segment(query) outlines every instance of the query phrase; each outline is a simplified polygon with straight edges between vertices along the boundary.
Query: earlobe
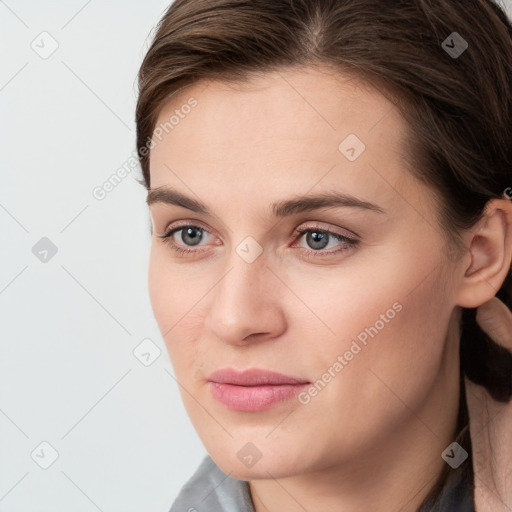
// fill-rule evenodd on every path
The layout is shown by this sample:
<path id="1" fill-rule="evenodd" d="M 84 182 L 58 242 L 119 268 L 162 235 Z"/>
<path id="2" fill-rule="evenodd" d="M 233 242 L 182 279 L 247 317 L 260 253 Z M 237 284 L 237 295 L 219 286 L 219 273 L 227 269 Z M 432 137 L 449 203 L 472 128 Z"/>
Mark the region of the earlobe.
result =
<path id="1" fill-rule="evenodd" d="M 506 199 L 493 199 L 487 205 L 484 215 L 477 224 L 468 234 L 468 245 L 471 256 L 471 263 L 465 271 L 460 283 L 457 295 L 457 305 L 467 308 L 476 308 L 496 295 L 507 275 L 510 270 L 512 255 L 512 203 Z"/>

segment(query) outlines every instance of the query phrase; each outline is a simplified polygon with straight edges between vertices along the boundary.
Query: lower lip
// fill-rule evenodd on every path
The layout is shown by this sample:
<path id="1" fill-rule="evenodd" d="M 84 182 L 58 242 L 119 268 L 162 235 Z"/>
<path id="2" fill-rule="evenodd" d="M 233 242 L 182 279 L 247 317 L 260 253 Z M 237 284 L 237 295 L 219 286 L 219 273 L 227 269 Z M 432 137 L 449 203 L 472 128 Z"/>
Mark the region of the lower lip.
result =
<path id="1" fill-rule="evenodd" d="M 240 411 L 253 412 L 265 410 L 280 402 L 289 400 L 306 388 L 309 384 L 294 384 L 272 385 L 250 386 L 244 386 L 220 383 L 214 382 L 210 382 L 210 388 L 213 395 L 216 399 L 230 409 Z"/>

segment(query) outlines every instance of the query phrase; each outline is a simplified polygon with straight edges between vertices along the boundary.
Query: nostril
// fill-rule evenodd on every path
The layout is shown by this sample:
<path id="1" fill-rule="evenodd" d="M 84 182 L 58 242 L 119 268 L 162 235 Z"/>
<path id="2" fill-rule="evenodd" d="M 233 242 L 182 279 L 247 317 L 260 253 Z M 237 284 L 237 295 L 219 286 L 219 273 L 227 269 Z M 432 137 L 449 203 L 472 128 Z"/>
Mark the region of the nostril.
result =
<path id="1" fill-rule="evenodd" d="M 263 337 L 267 335 L 268 333 L 263 332 L 261 333 L 254 333 L 249 335 L 245 337 L 243 341 L 253 341 L 255 337 L 256 338 Z"/>

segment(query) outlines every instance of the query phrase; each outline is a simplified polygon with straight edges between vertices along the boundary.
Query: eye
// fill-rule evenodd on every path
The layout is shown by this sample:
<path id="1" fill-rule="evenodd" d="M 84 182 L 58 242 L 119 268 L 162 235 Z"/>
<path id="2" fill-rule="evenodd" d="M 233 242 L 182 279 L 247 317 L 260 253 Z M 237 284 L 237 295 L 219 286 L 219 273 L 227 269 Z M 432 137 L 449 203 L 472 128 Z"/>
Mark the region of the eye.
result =
<path id="1" fill-rule="evenodd" d="M 346 236 L 330 230 L 312 227 L 298 230 L 295 233 L 300 235 L 298 239 L 304 238 L 305 242 L 313 249 L 304 249 L 303 252 L 309 256 L 320 257 L 330 256 L 353 248 L 358 245 L 358 240 Z M 339 247 L 337 250 L 323 251 L 331 242 L 338 243 Z"/>
<path id="2" fill-rule="evenodd" d="M 295 239 L 301 239 L 306 235 L 304 239 L 311 249 L 302 247 L 302 252 L 308 256 L 319 257 L 323 257 L 330 256 L 355 247 L 359 242 L 358 240 L 327 229 L 321 229 L 317 227 L 308 227 L 310 228 L 299 229 L 294 232 Z M 187 224 L 174 227 L 163 235 L 156 235 L 160 238 L 164 239 L 164 242 L 169 245 L 171 249 L 180 255 L 195 253 L 197 254 L 205 251 L 196 249 L 193 247 L 201 247 L 201 242 L 206 238 L 205 233 L 211 234 L 206 229 L 200 226 Z M 324 250 L 331 243 L 338 244 L 339 248 L 335 250 Z M 180 241 L 176 242 L 174 235 L 179 234 Z M 295 244 L 291 247 L 297 247 Z"/>
<path id="3" fill-rule="evenodd" d="M 164 242 L 170 246 L 175 251 L 179 254 L 202 252 L 195 249 L 190 249 L 184 248 L 173 240 L 175 234 L 182 232 L 178 237 L 185 246 L 192 247 L 200 246 L 200 242 L 205 238 L 203 233 L 209 233 L 203 228 L 196 225 L 181 225 L 173 228 L 163 235 L 156 235 L 160 238 L 164 239 Z"/>

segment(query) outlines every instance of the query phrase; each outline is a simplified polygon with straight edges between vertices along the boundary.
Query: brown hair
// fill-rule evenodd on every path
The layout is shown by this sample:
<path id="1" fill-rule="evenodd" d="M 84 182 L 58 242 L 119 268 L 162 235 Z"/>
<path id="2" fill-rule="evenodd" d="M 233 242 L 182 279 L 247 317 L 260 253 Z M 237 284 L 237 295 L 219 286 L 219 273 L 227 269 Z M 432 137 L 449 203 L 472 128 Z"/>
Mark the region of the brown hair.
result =
<path id="1" fill-rule="evenodd" d="M 217 79 L 225 81 L 245 81 L 253 74 L 295 66 L 326 64 L 376 85 L 382 93 L 398 99 L 396 103 L 409 128 L 408 149 L 404 156 L 412 173 L 435 191 L 439 206 L 439 224 L 446 238 L 447 257 L 461 252 L 461 231 L 470 228 L 480 219 L 489 200 L 502 197 L 512 184 L 512 26 L 505 13 L 492 0 L 403 0 L 392 2 L 377 0 L 175 0 L 158 23 L 154 37 L 139 71 L 139 96 L 136 110 L 137 146 L 145 187 L 150 188 L 150 153 L 148 148 L 159 113 L 166 101 L 178 90 L 201 79 Z M 463 309 L 461 317 L 460 372 L 461 391 L 457 441 L 471 454 L 463 375 L 485 387 L 496 400 L 508 401 L 512 395 L 512 355 L 486 336 L 475 321 L 476 309 Z M 448 465 L 419 510 L 435 505 L 449 474 Z M 512 278 L 510 271 L 496 296 L 512 308 Z M 454 31 L 469 45 L 460 55 L 450 55 L 447 47 L 454 47 Z M 473 485 L 472 463 L 466 464 L 464 478 Z"/>

